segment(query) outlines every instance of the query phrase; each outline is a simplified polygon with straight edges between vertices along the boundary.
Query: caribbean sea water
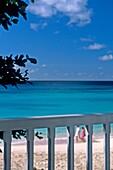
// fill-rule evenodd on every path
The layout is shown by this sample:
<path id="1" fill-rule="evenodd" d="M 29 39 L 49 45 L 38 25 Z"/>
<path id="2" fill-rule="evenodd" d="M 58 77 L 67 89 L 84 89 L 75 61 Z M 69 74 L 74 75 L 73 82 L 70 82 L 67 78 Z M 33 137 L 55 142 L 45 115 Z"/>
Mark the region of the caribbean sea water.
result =
<path id="1" fill-rule="evenodd" d="M 75 114 L 79 114 L 106 113 L 112 113 L 113 111 L 113 82 L 101 81 L 102 82 L 96 81 L 35 81 L 32 86 L 28 84 L 19 86 L 19 90 L 14 87 L 8 87 L 8 89 L 7 90 L 2 87 L 0 87 L 0 117 L 3 118 L 16 117 L 37 116 L 54 115 Z"/>
<path id="2" fill-rule="evenodd" d="M 83 114 L 104 113 L 113 113 L 113 81 L 33 81 L 33 86 L 28 84 L 24 85 L 20 85 L 19 84 L 18 89 L 14 87 L 9 86 L 7 90 L 2 87 L 0 87 L 0 118 L 11 118 L 35 116 L 59 115 L 72 114 Z"/>

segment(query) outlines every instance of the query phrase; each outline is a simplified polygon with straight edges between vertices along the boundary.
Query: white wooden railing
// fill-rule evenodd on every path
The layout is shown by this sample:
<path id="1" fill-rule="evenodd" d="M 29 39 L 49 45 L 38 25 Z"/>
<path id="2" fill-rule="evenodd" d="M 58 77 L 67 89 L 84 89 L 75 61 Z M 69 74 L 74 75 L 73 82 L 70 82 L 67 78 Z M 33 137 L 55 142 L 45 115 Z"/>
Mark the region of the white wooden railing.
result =
<path id="1" fill-rule="evenodd" d="M 25 129 L 27 130 L 27 139 L 26 137 L 27 143 L 27 165 L 26 169 L 29 170 L 33 170 L 33 166 L 34 140 L 34 129 L 39 128 L 47 128 L 48 130 L 48 170 L 54 170 L 55 164 L 54 166 L 55 160 L 54 162 L 55 144 L 55 128 L 58 127 L 63 127 L 63 126 L 67 127 L 68 134 L 68 163 L 67 161 L 68 166 L 68 170 L 74 170 L 74 140 L 75 130 L 74 130 L 76 125 L 85 125 L 88 133 L 87 134 L 87 165 L 86 169 L 88 170 L 92 170 L 92 143 L 93 125 L 96 124 L 103 124 L 104 132 L 105 132 L 104 139 L 105 148 L 104 155 L 104 170 L 110 170 L 110 124 L 113 123 L 113 114 L 94 114 L 84 115 L 80 114 L 78 115 L 70 115 L 58 116 L 38 117 L 31 117 L 15 119 L 0 119 L 0 131 L 3 131 L 4 133 L 4 170 L 11 170 L 11 143 L 12 135 L 11 137 L 12 130 L 16 130 Z"/>

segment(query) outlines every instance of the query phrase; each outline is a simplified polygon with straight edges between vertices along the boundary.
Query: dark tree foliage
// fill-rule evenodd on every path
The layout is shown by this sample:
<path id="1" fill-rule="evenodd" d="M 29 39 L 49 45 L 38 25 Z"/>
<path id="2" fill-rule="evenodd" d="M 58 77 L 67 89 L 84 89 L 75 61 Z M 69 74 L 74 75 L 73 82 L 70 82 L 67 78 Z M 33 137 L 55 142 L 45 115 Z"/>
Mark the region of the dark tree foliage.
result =
<path id="1" fill-rule="evenodd" d="M 13 57 L 12 53 L 10 56 L 4 56 L 6 57 L 0 56 L 0 85 L 4 86 L 7 90 L 7 86 L 10 85 L 14 86 L 18 88 L 18 84 L 29 83 L 31 84 L 31 82 L 29 82 L 28 74 L 28 70 L 27 68 L 24 72 L 19 68 L 23 67 L 26 67 L 26 63 L 29 61 L 34 64 L 38 63 L 36 62 L 38 61 L 34 58 L 30 58 L 27 54 L 24 58 L 24 56 L 23 54 L 15 56 L 13 59 L 12 55 Z M 21 0 L 0 0 L 0 26 L 4 26 L 2 27 L 6 30 L 9 30 L 9 27 L 13 25 L 18 23 L 20 16 L 22 16 L 26 21 L 27 19 L 26 8 L 28 5 L 25 1 Z M 21 139 L 21 137 L 26 137 L 26 130 L 22 130 L 13 130 L 12 133 L 12 137 L 16 139 Z M 34 135 L 40 139 L 42 139 L 41 133 L 37 132 Z M 4 132 L 0 131 L 0 139 L 3 139 L 3 133 Z M 31 0 L 31 2 L 34 2 L 34 0 Z"/>
<path id="2" fill-rule="evenodd" d="M 22 16 L 26 21 L 27 19 L 26 8 L 28 5 L 25 1 L 19 0 L 0 0 L 0 26 L 1 24 L 4 28 L 4 29 L 8 30 L 10 25 L 11 27 L 12 25 L 13 24 L 17 24 L 20 16 Z M 31 2 L 34 2 L 34 0 L 31 0 Z"/>
<path id="3" fill-rule="evenodd" d="M 16 139 L 21 139 L 21 137 L 27 138 L 26 137 L 26 130 L 13 130 L 12 133 L 12 137 Z M 40 132 L 41 133 L 37 132 L 36 131 L 35 135 L 38 139 L 42 139 L 43 137 L 42 138 L 42 133 Z M 3 131 L 0 131 L 0 139 L 4 140 L 3 139 Z"/>
<path id="4" fill-rule="evenodd" d="M 21 0 L 0 0 L 0 23 L 4 28 L 4 29 L 8 30 L 9 29 L 9 25 L 10 27 L 13 23 L 16 24 L 18 23 L 18 18 L 19 20 L 20 15 L 26 20 L 27 20 L 26 13 L 26 11 L 27 3 Z"/>
<path id="5" fill-rule="evenodd" d="M 9 56 L 5 56 L 7 57 L 0 56 L 0 84 L 6 88 L 7 90 L 7 85 L 10 85 L 18 87 L 17 85 L 20 84 L 25 84 L 26 82 L 31 83 L 27 80 L 29 79 L 28 76 L 28 69 L 27 69 L 23 72 L 22 70 L 22 73 L 20 67 L 26 67 L 27 60 L 28 61 L 29 61 L 34 64 L 38 63 L 36 62 L 38 61 L 34 58 L 30 58 L 27 54 L 25 58 L 23 54 L 15 56 L 16 57 L 12 58 L 13 55 L 12 54 Z"/>
<path id="6" fill-rule="evenodd" d="M 26 20 L 27 20 L 26 8 L 28 5 L 25 1 L 19 0 L 0 0 L 0 25 L 1 25 L 5 28 L 3 29 L 9 30 L 9 26 L 12 26 L 12 24 L 17 24 L 19 20 L 20 15 L 21 16 Z M 31 2 L 34 2 L 34 0 L 31 0 Z"/>
<path id="7" fill-rule="evenodd" d="M 0 85 L 1 85 L 7 89 L 7 86 L 10 85 L 14 86 L 18 88 L 18 84 L 23 84 L 28 83 L 33 84 L 29 81 L 28 74 L 28 69 L 24 70 L 26 71 L 21 71 L 22 66 L 23 67 L 26 67 L 26 64 L 28 61 L 32 63 L 32 64 L 36 64 L 37 62 L 38 61 L 34 58 L 30 58 L 27 54 L 24 58 L 24 56 L 23 54 L 19 55 L 16 55 L 13 59 L 13 55 L 12 54 L 9 56 L 4 56 L 6 57 L 0 56 Z M 16 139 L 21 139 L 21 137 L 26 137 L 26 130 L 13 130 L 12 133 L 12 137 Z M 40 139 L 42 139 L 41 133 L 36 132 L 35 136 L 39 138 Z M 0 139 L 3 139 L 3 132 L 0 132 Z"/>

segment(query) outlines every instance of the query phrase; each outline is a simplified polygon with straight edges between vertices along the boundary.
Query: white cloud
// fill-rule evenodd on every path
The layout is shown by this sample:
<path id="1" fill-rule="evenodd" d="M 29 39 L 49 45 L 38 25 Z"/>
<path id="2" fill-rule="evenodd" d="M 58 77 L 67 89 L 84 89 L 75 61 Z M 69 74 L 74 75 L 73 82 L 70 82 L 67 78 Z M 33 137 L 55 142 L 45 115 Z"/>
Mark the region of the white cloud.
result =
<path id="1" fill-rule="evenodd" d="M 30 23 L 30 28 L 35 31 L 36 31 L 41 28 L 42 29 L 47 26 L 47 23 L 45 22 L 43 23 L 38 24 L 36 23 Z"/>
<path id="2" fill-rule="evenodd" d="M 108 50 L 107 53 L 108 54 L 109 54 L 113 53 L 113 51 L 112 50 Z"/>
<path id="3" fill-rule="evenodd" d="M 100 66 L 97 68 L 100 70 L 104 69 Z"/>
<path id="4" fill-rule="evenodd" d="M 58 14 L 59 13 L 64 15 L 62 16 L 67 16 L 69 19 L 68 25 L 74 23 L 76 23 L 80 26 L 85 25 L 91 22 L 92 10 L 87 7 L 88 0 L 39 0 L 34 3 L 35 4 L 30 3 L 28 7 L 28 10 L 32 13 L 40 17 L 46 18 L 51 17 Z"/>
<path id="5" fill-rule="evenodd" d="M 90 42 L 94 41 L 90 38 L 81 37 L 80 40 L 81 41 L 86 42 Z"/>
<path id="6" fill-rule="evenodd" d="M 64 73 L 64 77 L 65 75 L 66 77 L 70 75 L 68 73 Z"/>
<path id="7" fill-rule="evenodd" d="M 83 73 L 79 72 L 78 75 L 78 76 L 82 76 Z"/>
<path id="8" fill-rule="evenodd" d="M 55 31 L 54 34 L 59 34 L 61 32 L 59 31 Z"/>
<path id="9" fill-rule="evenodd" d="M 38 24 L 34 23 L 30 23 L 30 28 L 34 30 L 35 31 L 39 30 L 38 29 Z"/>
<path id="10" fill-rule="evenodd" d="M 40 24 L 41 28 L 43 28 L 47 26 L 48 25 L 47 22 L 43 22 L 45 23 Z"/>
<path id="11" fill-rule="evenodd" d="M 42 67 L 47 67 L 47 65 L 46 64 L 42 64 Z"/>
<path id="12" fill-rule="evenodd" d="M 29 69 L 29 73 L 35 73 L 39 71 L 39 69 L 37 68 L 35 69 Z"/>
<path id="13" fill-rule="evenodd" d="M 86 47 L 82 47 L 85 49 L 92 50 L 99 50 L 105 48 L 105 45 L 103 44 L 96 43 L 92 44 Z"/>
<path id="14" fill-rule="evenodd" d="M 99 57 L 99 60 L 105 61 L 109 60 L 113 60 L 113 55 L 111 54 L 107 54 L 109 55 L 105 55 L 101 57 Z"/>
<path id="15" fill-rule="evenodd" d="M 103 75 L 104 73 L 105 72 L 100 72 L 99 75 Z"/>

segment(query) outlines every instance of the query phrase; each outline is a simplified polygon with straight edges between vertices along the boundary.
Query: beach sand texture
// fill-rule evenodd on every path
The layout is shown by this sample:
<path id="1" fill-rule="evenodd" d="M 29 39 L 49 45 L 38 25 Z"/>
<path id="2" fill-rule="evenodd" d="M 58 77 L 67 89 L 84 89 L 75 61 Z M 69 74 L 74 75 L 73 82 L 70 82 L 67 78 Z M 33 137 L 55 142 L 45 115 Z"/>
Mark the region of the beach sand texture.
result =
<path id="1" fill-rule="evenodd" d="M 10 170 L 26 170 L 26 159 L 27 161 L 26 154 L 26 146 L 24 145 L 13 145 L 12 148 L 12 169 Z M 47 145 L 43 144 L 44 145 L 37 145 L 37 143 L 34 147 L 34 167 L 38 168 L 36 169 L 39 170 L 48 170 L 48 160 Z M 104 158 L 103 139 L 99 139 L 93 142 L 93 170 L 104 170 Z M 56 144 L 55 147 L 55 170 L 67 170 L 67 144 Z M 74 153 L 75 153 L 74 157 L 75 163 L 75 170 L 86 170 L 86 143 L 75 143 L 75 149 Z M 111 139 L 111 143 L 110 150 L 111 150 L 110 157 L 110 170 L 113 170 L 113 139 Z M 3 170 L 3 153 L 0 153 L 0 170 Z M 0 147 L 3 149 L 3 146 Z"/>

